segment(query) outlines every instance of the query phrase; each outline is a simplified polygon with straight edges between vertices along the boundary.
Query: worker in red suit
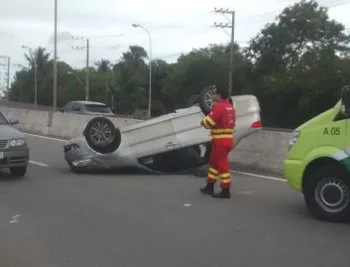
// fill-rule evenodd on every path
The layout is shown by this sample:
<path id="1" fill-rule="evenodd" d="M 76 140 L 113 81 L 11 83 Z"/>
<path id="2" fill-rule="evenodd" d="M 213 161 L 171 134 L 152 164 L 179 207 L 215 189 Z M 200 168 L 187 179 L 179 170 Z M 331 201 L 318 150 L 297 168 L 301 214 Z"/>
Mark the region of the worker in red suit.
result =
<path id="1" fill-rule="evenodd" d="M 213 92 L 213 96 L 215 103 L 210 113 L 205 117 L 201 123 L 202 126 L 208 129 L 211 129 L 211 152 L 209 160 L 209 169 L 205 187 L 201 188 L 201 192 L 207 194 L 211 195 L 216 198 L 230 198 L 231 196 L 230 192 L 231 182 L 231 175 L 228 156 L 234 144 L 234 132 L 236 120 L 236 113 L 231 100 L 226 90 L 220 88 L 214 87 Z M 221 182 L 221 192 L 214 194 L 214 183 L 220 178 Z"/>

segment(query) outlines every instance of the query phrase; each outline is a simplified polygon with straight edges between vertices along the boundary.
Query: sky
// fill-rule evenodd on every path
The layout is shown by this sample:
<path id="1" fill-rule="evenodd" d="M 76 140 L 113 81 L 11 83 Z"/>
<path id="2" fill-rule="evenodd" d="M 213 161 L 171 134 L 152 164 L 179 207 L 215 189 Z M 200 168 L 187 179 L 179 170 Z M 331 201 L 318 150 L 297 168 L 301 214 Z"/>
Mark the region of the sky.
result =
<path id="1" fill-rule="evenodd" d="M 150 32 L 152 40 L 152 59 L 158 58 L 174 63 L 180 54 L 215 43 L 225 43 L 230 41 L 230 29 L 225 29 L 210 27 L 215 23 L 230 23 L 230 15 L 224 15 L 212 12 L 216 8 L 221 8 L 235 10 L 235 39 L 242 47 L 263 28 L 266 23 L 272 22 L 277 15 L 287 6 L 297 1 L 289 0 L 218 0 L 214 1 L 200 0 L 187 1 L 183 0 L 171 1 L 149 0 L 130 0 L 126 1 L 106 0 L 58 0 L 58 57 L 75 68 L 82 68 L 86 63 L 86 50 L 78 48 L 87 46 L 85 39 L 89 38 L 90 46 L 90 66 L 102 58 L 108 59 L 112 62 L 117 61 L 130 45 L 139 45 L 144 47 L 149 54 L 150 48 L 149 35 L 141 28 L 132 28 L 133 23 L 140 24 Z M 10 71 L 11 80 L 16 71 L 23 66 L 28 66 L 23 54 L 29 51 L 21 46 L 27 46 L 34 49 L 40 46 L 46 48 L 53 57 L 54 7 L 54 0 L 13 0 L 2 2 L 0 12 L 0 56 L 9 56 L 11 60 Z M 342 23 L 350 29 L 350 0 L 319 0 L 320 4 L 329 7 L 329 16 Z M 7 61 L 0 58 L 0 87 L 6 85 L 7 71 L 6 65 Z"/>

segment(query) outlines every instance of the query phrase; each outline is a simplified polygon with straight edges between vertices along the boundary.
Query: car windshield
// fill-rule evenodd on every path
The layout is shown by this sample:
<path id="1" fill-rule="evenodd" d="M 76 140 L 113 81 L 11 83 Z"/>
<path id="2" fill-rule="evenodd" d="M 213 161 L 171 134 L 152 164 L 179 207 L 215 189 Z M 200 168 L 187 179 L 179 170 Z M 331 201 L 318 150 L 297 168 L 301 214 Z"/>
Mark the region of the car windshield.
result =
<path id="1" fill-rule="evenodd" d="M 111 113 L 111 112 L 110 108 L 106 105 L 89 104 L 86 104 L 85 107 L 88 112 L 103 113 Z"/>
<path id="2" fill-rule="evenodd" d="M 3 113 L 0 112 L 0 125 L 4 125 L 8 124 L 8 122 L 3 114 Z"/>

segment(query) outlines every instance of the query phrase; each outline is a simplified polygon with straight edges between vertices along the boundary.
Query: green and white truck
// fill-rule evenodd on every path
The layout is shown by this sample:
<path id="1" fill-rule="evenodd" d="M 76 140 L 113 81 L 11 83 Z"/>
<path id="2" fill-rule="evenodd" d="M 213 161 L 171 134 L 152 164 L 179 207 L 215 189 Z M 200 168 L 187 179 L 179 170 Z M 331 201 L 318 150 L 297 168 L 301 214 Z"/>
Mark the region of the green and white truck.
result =
<path id="1" fill-rule="evenodd" d="M 284 161 L 284 173 L 290 186 L 300 192 L 303 193 L 306 205 L 312 215 L 317 219 L 329 221 L 346 221 L 350 219 L 350 85 L 342 87 L 341 98 L 334 107 L 320 114 L 298 127 L 292 134 L 287 155 Z"/>

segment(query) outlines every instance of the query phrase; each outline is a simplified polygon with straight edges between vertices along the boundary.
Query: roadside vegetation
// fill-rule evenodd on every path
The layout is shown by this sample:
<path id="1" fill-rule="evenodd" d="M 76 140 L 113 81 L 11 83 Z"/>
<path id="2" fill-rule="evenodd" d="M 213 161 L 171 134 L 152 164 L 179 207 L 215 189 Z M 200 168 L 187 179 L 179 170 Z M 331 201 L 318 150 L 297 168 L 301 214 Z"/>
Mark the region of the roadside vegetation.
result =
<path id="1" fill-rule="evenodd" d="M 314 1 L 302 1 L 286 8 L 272 23 L 266 25 L 249 43 L 245 48 L 235 45 L 233 76 L 234 94 L 255 94 L 261 103 L 264 126 L 287 128 L 293 128 L 335 104 L 339 98 L 341 86 L 350 83 L 350 28 L 329 18 L 327 9 L 319 5 Z M 153 114 L 165 113 L 177 107 L 184 106 L 189 97 L 200 92 L 203 88 L 211 84 L 227 87 L 229 67 L 229 44 L 214 44 L 204 48 L 195 50 L 179 57 L 176 63 L 170 64 L 162 60 L 152 60 L 153 73 L 152 84 Z M 148 56 L 145 49 L 137 45 L 128 47 L 116 64 L 111 64 L 111 59 L 102 59 L 90 69 L 90 100 L 103 102 L 115 107 L 117 113 L 132 114 L 138 110 L 147 110 L 148 88 L 148 66 L 145 62 Z M 86 69 L 73 69 L 67 63 L 59 61 L 58 66 L 58 107 L 72 100 L 83 100 L 85 95 L 84 86 L 79 79 L 84 83 Z M 38 104 L 50 106 L 52 102 L 52 60 L 46 50 L 40 47 L 35 50 L 38 75 Z M 9 96 L 9 101 L 15 101 L 33 103 L 34 95 L 34 62 L 27 55 L 26 57 L 31 67 L 17 72 Z"/>

